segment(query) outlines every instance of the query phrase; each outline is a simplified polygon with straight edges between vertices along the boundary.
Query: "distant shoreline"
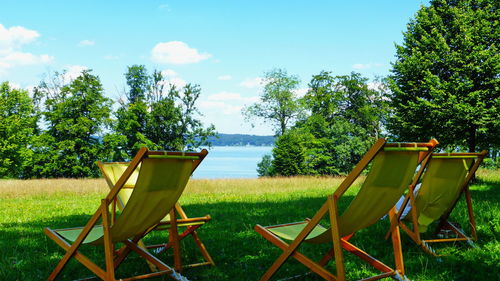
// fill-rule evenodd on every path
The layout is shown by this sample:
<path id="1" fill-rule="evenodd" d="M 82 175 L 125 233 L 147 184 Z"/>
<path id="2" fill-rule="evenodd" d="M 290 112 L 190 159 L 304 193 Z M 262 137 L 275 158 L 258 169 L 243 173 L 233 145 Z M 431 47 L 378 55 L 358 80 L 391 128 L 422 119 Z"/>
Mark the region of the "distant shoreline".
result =
<path id="1" fill-rule="evenodd" d="M 265 144 L 267 145 L 212 145 L 212 147 L 274 147 L 274 145 L 269 145 Z"/>
<path id="2" fill-rule="evenodd" d="M 265 146 L 270 146 L 274 145 L 275 141 L 275 136 L 259 136 L 255 135 L 235 134 L 223 134 L 221 133 L 216 136 L 210 137 L 208 139 L 212 146 L 258 146 L 256 147 Z"/>

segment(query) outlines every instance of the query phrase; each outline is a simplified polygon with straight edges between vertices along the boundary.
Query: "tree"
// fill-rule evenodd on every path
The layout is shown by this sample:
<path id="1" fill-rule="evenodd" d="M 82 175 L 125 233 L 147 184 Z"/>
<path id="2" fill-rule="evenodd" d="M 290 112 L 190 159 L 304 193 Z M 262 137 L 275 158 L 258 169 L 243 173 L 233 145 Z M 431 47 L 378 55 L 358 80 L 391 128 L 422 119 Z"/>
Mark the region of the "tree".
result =
<path id="1" fill-rule="evenodd" d="M 385 100 L 387 94 L 383 88 L 383 84 L 376 89 L 371 88 L 367 85 L 369 80 L 358 73 L 353 72 L 349 75 L 332 76 L 331 72 L 321 71 L 319 75 L 314 75 L 309 85 L 309 92 L 304 96 L 304 101 L 310 110 L 312 116 L 322 116 L 328 124 L 334 123 L 336 119 L 343 119 L 361 128 L 369 136 L 377 139 L 382 129 L 382 122 L 388 111 L 388 106 Z"/>
<path id="2" fill-rule="evenodd" d="M 453 147 L 467 147 L 470 152 L 479 148 L 500 147 L 500 54 L 498 48 L 500 37 L 498 21 L 500 17 L 499 2 L 492 0 L 432 0 L 429 7 L 421 7 L 414 19 L 409 22 L 402 45 L 396 45 L 396 58 L 389 81 L 392 92 L 392 105 L 394 109 L 387 128 L 395 137 L 404 140 L 423 141 L 435 136 L 443 144 Z"/>
<path id="3" fill-rule="evenodd" d="M 187 84 L 179 89 L 174 86 L 170 86 L 167 92 L 159 95 L 156 102 L 151 100 L 150 105 L 150 116 L 147 128 L 146 137 L 162 149 L 177 150 L 192 150 L 204 145 L 209 145 L 208 136 L 215 136 L 215 127 L 212 125 L 204 129 L 202 122 L 196 117 L 201 115 L 196 106 L 196 102 L 201 94 L 201 88 L 197 85 Z"/>
<path id="4" fill-rule="evenodd" d="M 96 177 L 100 175 L 95 162 L 104 158 L 104 152 L 101 140 L 103 127 L 109 120 L 111 109 L 111 101 L 104 96 L 102 85 L 98 77 L 91 74 L 91 70 L 84 70 L 81 75 L 68 84 L 50 83 L 43 82 L 35 90 L 35 95 L 39 102 L 43 102 L 41 109 L 45 130 L 34 139 L 32 146 L 33 154 L 31 176 L 38 177 Z M 53 81 L 62 81 L 63 74 L 56 73 Z"/>
<path id="5" fill-rule="evenodd" d="M 149 76 L 145 65 L 135 65 L 130 67 L 125 75 L 129 91 L 126 94 L 126 99 L 120 102 L 121 106 L 115 114 L 116 120 L 114 128 L 114 133 L 107 135 L 104 139 L 105 144 L 111 152 L 109 160 L 114 161 L 129 159 L 142 147 L 146 146 L 152 149 L 175 150 L 192 150 L 204 145 L 211 145 L 207 137 L 215 135 L 215 127 L 211 125 L 205 128 L 202 123 L 197 117 L 201 115 L 196 106 L 196 102 L 201 94 L 201 89 L 198 85 L 188 84 L 181 88 L 168 83 L 162 73 L 156 70 Z"/>
<path id="6" fill-rule="evenodd" d="M 29 145 L 36 130 L 36 116 L 32 100 L 26 90 L 20 90 L 11 88 L 8 82 L 0 83 L 0 178 L 12 178 L 25 177 L 24 170 L 28 162 L 32 155 Z"/>
<path id="7" fill-rule="evenodd" d="M 127 92 L 127 98 L 130 103 L 134 103 L 138 101 L 144 101 L 146 95 L 149 90 L 150 86 L 150 78 L 144 65 L 135 65 L 128 67 L 128 70 L 125 74 L 126 81 L 130 91 Z"/>
<path id="8" fill-rule="evenodd" d="M 257 172 L 260 177 L 265 177 L 274 176 L 274 173 L 272 163 L 272 155 L 267 154 L 263 156 L 262 160 L 258 163 L 257 164 Z"/>
<path id="9" fill-rule="evenodd" d="M 295 130 L 289 130 L 289 131 L 277 138 L 273 152 L 272 168 L 267 170 L 275 171 L 276 175 L 285 176 L 291 176 L 304 174 L 305 152 L 303 136 Z"/>
<path id="10" fill-rule="evenodd" d="M 309 90 L 303 99 L 304 104 L 310 112 L 309 116 L 299 121 L 281 137 L 277 139 L 273 153 L 272 171 L 279 175 L 293 175 L 297 174 L 318 175 L 340 175 L 348 173 L 361 158 L 380 133 L 387 107 L 384 92 L 380 89 L 372 89 L 368 87 L 368 80 L 357 73 L 340 76 L 332 76 L 330 72 L 323 71 L 318 75 L 314 75 L 309 85 Z"/>
<path id="11" fill-rule="evenodd" d="M 298 118 L 303 111 L 301 105 L 300 100 L 295 93 L 300 82 L 297 76 L 289 75 L 284 69 L 275 69 L 266 73 L 263 81 L 264 87 L 263 93 L 260 98 L 260 102 L 254 104 L 247 107 L 243 108 L 242 112 L 246 119 L 248 121 L 255 118 L 260 118 L 265 120 L 271 122 L 275 130 L 277 136 L 283 135 L 288 127 L 292 125 L 294 121 Z"/>

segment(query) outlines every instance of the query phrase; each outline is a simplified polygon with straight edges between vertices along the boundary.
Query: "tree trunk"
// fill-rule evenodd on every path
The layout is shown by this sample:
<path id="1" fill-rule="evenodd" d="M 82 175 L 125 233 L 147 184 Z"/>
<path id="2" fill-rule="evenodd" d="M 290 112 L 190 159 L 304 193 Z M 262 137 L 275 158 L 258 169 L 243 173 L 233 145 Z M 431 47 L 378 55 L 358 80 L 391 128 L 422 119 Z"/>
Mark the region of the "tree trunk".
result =
<path id="1" fill-rule="evenodd" d="M 280 121 L 280 127 L 281 131 L 279 135 L 280 135 L 280 136 L 284 134 L 286 129 L 286 123 L 284 119 L 283 119 L 281 120 Z"/>
<path id="2" fill-rule="evenodd" d="M 468 142 L 468 146 L 469 152 L 475 152 L 476 146 L 476 128 L 475 126 L 471 126 L 469 132 Z"/>
<path id="3" fill-rule="evenodd" d="M 475 126 L 471 126 L 470 128 L 469 135 L 468 144 L 469 148 L 469 152 L 475 152 L 476 142 L 476 128 Z M 475 182 L 476 180 L 476 175 L 474 174 L 471 180 L 471 182 Z"/>

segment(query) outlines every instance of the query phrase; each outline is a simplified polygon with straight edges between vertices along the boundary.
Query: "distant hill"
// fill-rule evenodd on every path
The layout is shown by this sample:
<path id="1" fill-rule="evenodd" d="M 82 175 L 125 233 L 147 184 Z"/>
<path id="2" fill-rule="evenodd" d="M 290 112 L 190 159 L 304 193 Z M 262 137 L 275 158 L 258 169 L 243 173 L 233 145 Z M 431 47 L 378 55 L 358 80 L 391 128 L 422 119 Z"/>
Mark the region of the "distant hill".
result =
<path id="1" fill-rule="evenodd" d="M 223 134 L 221 133 L 217 135 L 220 138 L 214 137 L 210 137 L 209 140 L 213 146 L 244 146 L 248 145 L 257 146 L 270 146 L 274 144 L 275 138 L 274 136 L 259 136 L 255 135 L 235 134 Z"/>

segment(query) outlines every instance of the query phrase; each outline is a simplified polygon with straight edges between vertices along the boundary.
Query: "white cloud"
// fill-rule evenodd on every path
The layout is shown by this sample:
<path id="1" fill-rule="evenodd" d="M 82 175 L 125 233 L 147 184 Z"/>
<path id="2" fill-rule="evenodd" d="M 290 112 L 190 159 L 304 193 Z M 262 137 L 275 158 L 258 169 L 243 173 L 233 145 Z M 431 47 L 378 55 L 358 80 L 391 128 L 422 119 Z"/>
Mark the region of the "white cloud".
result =
<path id="1" fill-rule="evenodd" d="M 235 105 L 231 105 L 227 103 L 219 101 L 204 101 L 200 102 L 200 108 L 204 109 L 205 110 L 215 111 L 223 113 L 225 115 L 231 115 L 238 114 L 240 113 L 243 106 Z"/>
<path id="2" fill-rule="evenodd" d="M 162 71 L 161 70 L 161 74 L 166 77 L 174 77 L 178 76 L 177 72 L 173 71 L 175 70 L 170 69 L 166 69 Z"/>
<path id="3" fill-rule="evenodd" d="M 307 92 L 309 91 L 309 88 L 301 88 L 294 90 L 294 93 L 299 97 L 304 97 Z"/>
<path id="4" fill-rule="evenodd" d="M 178 88 L 180 88 L 184 87 L 187 83 L 186 81 L 179 77 L 173 77 L 168 79 L 165 81 L 169 84 L 174 85 Z"/>
<path id="5" fill-rule="evenodd" d="M 380 63 L 371 63 L 363 64 L 360 63 L 352 65 L 352 68 L 355 69 L 359 70 L 372 68 L 376 67 L 380 67 L 384 65 Z"/>
<path id="6" fill-rule="evenodd" d="M 10 53 L 16 49 L 18 49 L 21 45 L 29 43 L 33 41 L 40 36 L 38 32 L 34 30 L 30 30 L 20 26 L 11 27 L 7 29 L 0 23 L 0 55 L 5 55 Z"/>
<path id="7" fill-rule="evenodd" d="M 372 90 L 376 90 L 380 89 L 383 85 L 383 83 L 377 82 L 371 82 L 367 83 L 367 85 L 368 89 Z"/>
<path id="8" fill-rule="evenodd" d="M 262 86 L 264 79 L 260 77 L 255 77 L 257 78 L 250 78 L 246 79 L 239 84 L 242 86 L 248 88 L 256 88 Z"/>
<path id="9" fill-rule="evenodd" d="M 259 101 L 259 97 L 258 96 L 250 97 L 243 97 L 238 93 L 225 92 L 222 92 L 214 94 L 208 96 L 207 99 L 210 101 L 228 101 L 245 102 L 249 102 L 251 103 Z"/>
<path id="10" fill-rule="evenodd" d="M 83 70 L 89 69 L 87 68 L 89 67 L 78 65 L 74 65 L 70 66 L 67 66 L 65 69 L 66 72 L 64 73 L 63 78 L 64 82 L 67 83 L 68 83 L 74 80 L 80 76 Z"/>
<path id="11" fill-rule="evenodd" d="M 28 44 L 37 39 L 40 35 L 37 31 L 18 26 L 7 28 L 0 24 L 0 72 L 6 72 L 9 68 L 17 66 L 50 63 L 53 59 L 53 57 L 46 54 L 38 55 L 22 51 L 21 49 L 23 45 Z"/>
<path id="12" fill-rule="evenodd" d="M 106 60 L 118 60 L 120 57 L 121 56 L 115 55 L 105 55 L 103 58 Z"/>
<path id="13" fill-rule="evenodd" d="M 357 70 L 361 69 L 364 69 L 368 67 L 368 65 L 366 64 L 356 64 L 352 65 L 353 70 L 354 69 L 359 69 Z"/>
<path id="14" fill-rule="evenodd" d="M 197 63 L 213 56 L 208 53 L 199 53 L 197 49 L 189 47 L 186 43 L 179 41 L 171 41 L 169 42 L 164 42 L 156 44 L 153 48 L 151 52 L 151 57 L 152 61 L 156 63 L 167 64 L 186 64 Z"/>
<path id="15" fill-rule="evenodd" d="M 27 53 L 15 51 L 10 53 L 5 56 L 0 58 L 0 62 L 2 62 L 11 66 L 18 65 L 29 65 L 43 63 L 47 63 L 53 60 L 53 57 L 52 57 L 48 55 L 39 55 L 41 56 L 34 55 L 30 53 Z"/>
<path id="16" fill-rule="evenodd" d="M 177 88 L 181 88 L 185 86 L 187 83 L 185 80 L 179 77 L 177 72 L 171 69 L 164 69 L 166 70 L 162 70 L 161 73 L 165 79 L 163 83 L 165 85 L 170 86 L 168 85 L 173 85 L 177 87 Z"/>
<path id="17" fill-rule="evenodd" d="M 22 89 L 21 85 L 17 83 L 13 82 L 9 82 L 9 86 L 13 89 Z"/>
<path id="18" fill-rule="evenodd" d="M 95 41 L 89 40 L 83 40 L 79 42 L 78 45 L 80 47 L 84 47 L 91 46 L 95 45 Z"/>
<path id="19" fill-rule="evenodd" d="M 168 4 L 162 4 L 158 6 L 158 9 L 163 10 L 168 12 L 172 11 L 171 10 Z"/>
<path id="20" fill-rule="evenodd" d="M 220 80 L 231 80 L 232 78 L 232 76 L 230 75 L 220 75 L 222 76 L 218 76 L 217 79 Z"/>

